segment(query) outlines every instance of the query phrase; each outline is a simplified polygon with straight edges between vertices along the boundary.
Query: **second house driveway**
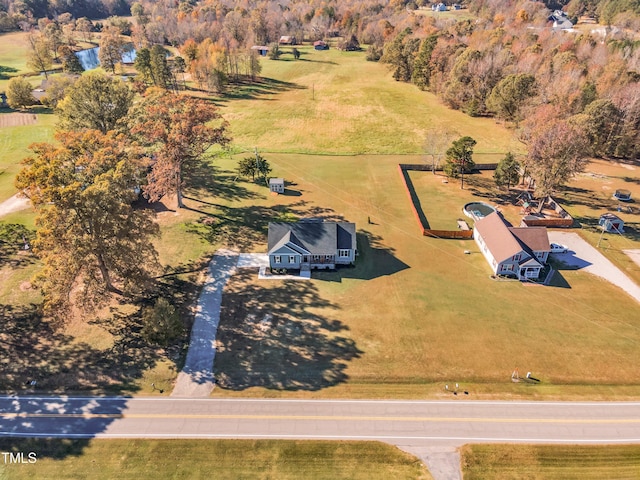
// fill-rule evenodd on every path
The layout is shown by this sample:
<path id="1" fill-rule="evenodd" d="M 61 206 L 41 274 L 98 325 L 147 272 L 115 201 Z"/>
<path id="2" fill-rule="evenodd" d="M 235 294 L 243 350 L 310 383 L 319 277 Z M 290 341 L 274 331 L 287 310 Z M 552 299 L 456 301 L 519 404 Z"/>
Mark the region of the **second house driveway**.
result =
<path id="1" fill-rule="evenodd" d="M 640 287 L 595 248 L 575 233 L 549 230 L 548 234 L 551 242 L 563 244 L 569 248 L 569 252 L 564 254 L 553 254 L 553 257 L 572 267 L 577 268 L 598 276 L 621 288 L 628 294 L 633 297 L 636 301 L 640 302 Z"/>

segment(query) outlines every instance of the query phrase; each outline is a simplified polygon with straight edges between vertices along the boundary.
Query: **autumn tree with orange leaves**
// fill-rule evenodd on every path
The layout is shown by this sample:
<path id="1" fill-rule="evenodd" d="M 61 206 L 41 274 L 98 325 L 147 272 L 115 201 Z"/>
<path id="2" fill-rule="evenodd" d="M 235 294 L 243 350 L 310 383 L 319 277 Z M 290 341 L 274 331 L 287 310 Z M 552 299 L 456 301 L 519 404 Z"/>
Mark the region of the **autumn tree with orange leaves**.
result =
<path id="1" fill-rule="evenodd" d="M 56 134 L 56 144 L 38 143 L 31 146 L 32 156 L 23 160 L 24 167 L 16 177 L 16 186 L 29 197 L 37 212 L 36 224 L 38 228 L 33 250 L 42 260 L 44 267 L 36 280 L 44 295 L 44 312 L 62 318 L 72 305 L 91 311 L 106 304 L 115 296 L 136 297 L 153 286 L 153 277 L 159 268 L 156 252 L 150 239 L 160 231 L 150 211 L 131 207 L 137 196 L 138 174 L 142 167 L 143 152 L 131 147 L 126 136 L 112 132 L 104 134 L 96 130 L 85 130 L 80 132 L 61 131 Z"/>
<path id="2" fill-rule="evenodd" d="M 184 172 L 202 160 L 207 151 L 214 145 L 226 146 L 229 141 L 227 134 L 228 123 L 223 120 L 214 104 L 205 100 L 169 93 L 165 91 L 151 90 L 141 103 L 136 106 L 131 117 L 130 132 L 134 139 L 146 147 L 152 162 L 147 184 L 142 189 L 150 201 L 157 201 L 165 195 L 176 195 L 178 208 L 184 208 L 183 200 Z"/>

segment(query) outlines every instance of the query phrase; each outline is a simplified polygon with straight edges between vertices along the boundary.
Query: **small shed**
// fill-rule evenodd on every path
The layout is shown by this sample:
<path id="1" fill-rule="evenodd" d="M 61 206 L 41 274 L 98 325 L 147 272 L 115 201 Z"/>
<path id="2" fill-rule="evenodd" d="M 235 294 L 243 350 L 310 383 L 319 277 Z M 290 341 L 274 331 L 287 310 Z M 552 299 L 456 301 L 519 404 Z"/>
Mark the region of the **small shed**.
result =
<path id="1" fill-rule="evenodd" d="M 329 49 L 329 45 L 325 42 L 320 40 L 315 42 L 314 43 L 313 45 L 315 50 L 325 50 Z"/>
<path id="2" fill-rule="evenodd" d="M 623 189 L 617 189 L 614 194 L 613 197 L 618 200 L 621 201 L 627 202 L 631 201 L 631 193 L 629 190 Z"/>
<path id="3" fill-rule="evenodd" d="M 284 193 L 285 189 L 284 180 L 283 178 L 270 178 L 269 181 L 269 188 L 271 192 L 280 193 Z"/>
<path id="4" fill-rule="evenodd" d="M 624 233 L 624 221 L 613 213 L 605 213 L 600 216 L 599 222 L 599 226 L 604 230 L 608 232 L 617 233 Z"/>
<path id="5" fill-rule="evenodd" d="M 291 36 L 285 35 L 286 36 L 281 36 L 279 40 L 279 44 L 284 45 L 298 45 L 297 40 L 295 36 Z"/>
<path id="6" fill-rule="evenodd" d="M 269 49 L 269 47 L 265 46 L 255 45 L 251 47 L 251 50 L 257 51 L 258 52 L 260 56 L 267 56 Z"/>

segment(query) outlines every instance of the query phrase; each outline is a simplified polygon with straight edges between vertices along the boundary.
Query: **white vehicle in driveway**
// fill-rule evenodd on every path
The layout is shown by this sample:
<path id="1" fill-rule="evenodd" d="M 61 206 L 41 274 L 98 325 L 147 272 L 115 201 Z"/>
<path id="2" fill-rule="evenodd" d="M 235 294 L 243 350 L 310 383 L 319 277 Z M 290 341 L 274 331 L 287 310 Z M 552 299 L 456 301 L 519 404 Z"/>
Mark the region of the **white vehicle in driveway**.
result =
<path id="1" fill-rule="evenodd" d="M 556 243 L 551 243 L 550 246 L 550 252 L 553 253 L 567 253 L 568 251 L 568 247 L 564 245 Z"/>

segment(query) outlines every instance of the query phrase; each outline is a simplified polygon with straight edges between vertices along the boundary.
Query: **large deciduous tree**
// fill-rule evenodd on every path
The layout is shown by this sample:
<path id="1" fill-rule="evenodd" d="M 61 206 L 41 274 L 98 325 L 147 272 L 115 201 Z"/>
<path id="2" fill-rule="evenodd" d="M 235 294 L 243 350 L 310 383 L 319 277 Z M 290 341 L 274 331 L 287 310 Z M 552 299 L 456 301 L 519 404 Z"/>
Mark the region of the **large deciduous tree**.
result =
<path id="1" fill-rule="evenodd" d="M 238 164 L 238 173 L 243 176 L 251 176 L 253 181 L 255 181 L 255 176 L 259 175 L 265 179 L 271 171 L 271 167 L 266 159 L 256 152 L 255 155 L 241 159 Z"/>
<path id="2" fill-rule="evenodd" d="M 461 176 L 461 188 L 464 188 L 464 173 L 469 173 L 474 168 L 475 164 L 472 159 L 473 153 L 473 148 L 477 142 L 472 138 L 468 136 L 464 136 L 452 142 L 451 146 L 446 152 L 446 163 L 444 167 L 444 170 L 447 175 L 454 178 Z"/>
<path id="3" fill-rule="evenodd" d="M 540 196 L 548 195 L 568 181 L 572 176 L 583 170 L 586 163 L 586 158 L 589 148 L 589 141 L 583 130 L 566 120 L 556 120 L 547 123 L 532 131 L 529 144 L 529 159 L 527 166 L 529 173 L 536 183 L 536 193 Z"/>
<path id="4" fill-rule="evenodd" d="M 102 36 L 100 41 L 99 58 L 101 64 L 103 68 L 109 70 L 115 75 L 116 66 L 122 62 L 122 56 L 124 52 L 124 43 L 120 34 L 120 30 L 115 27 L 108 27 L 103 30 Z"/>
<path id="5" fill-rule="evenodd" d="M 130 124 L 131 135 L 142 144 L 146 146 L 154 160 L 147 184 L 144 188 L 145 195 L 152 201 L 156 201 L 166 195 L 176 195 L 178 208 L 183 208 L 182 194 L 184 170 L 189 168 L 202 159 L 206 151 L 213 145 L 225 146 L 229 140 L 227 136 L 227 122 L 222 119 L 216 106 L 207 101 L 182 95 L 170 94 L 164 91 L 152 90 L 147 96 L 134 110 Z M 215 122 L 215 126 L 206 125 L 210 122 Z"/>
<path id="6" fill-rule="evenodd" d="M 41 35 L 31 33 L 28 37 L 28 44 L 29 48 L 27 56 L 27 66 L 37 72 L 43 72 L 46 78 L 48 79 L 48 70 L 52 67 L 53 59 L 49 42 Z"/>
<path id="7" fill-rule="evenodd" d="M 89 72 L 81 77 L 69 90 L 64 100 L 58 104 L 57 112 L 59 116 L 61 129 L 66 130 L 94 129 L 104 133 L 115 129 L 119 122 L 128 112 L 132 104 L 133 93 L 124 82 L 119 79 L 110 77 L 101 72 Z"/>
<path id="8" fill-rule="evenodd" d="M 9 81 L 6 92 L 8 105 L 14 109 L 21 109 L 36 104 L 37 101 L 33 95 L 33 86 L 23 77 L 14 77 Z"/>
<path id="9" fill-rule="evenodd" d="M 129 145 L 124 136 L 111 132 L 105 135 L 95 130 L 80 132 L 58 132 L 55 145 L 44 143 L 31 145 L 33 156 L 23 160 L 25 167 L 16 178 L 16 186 L 29 196 L 37 211 L 37 236 L 33 244 L 34 251 L 43 259 L 44 268 L 37 281 L 43 292 L 48 313 L 62 315 L 70 305 L 77 304 L 89 311 L 106 303 L 114 295 L 137 295 L 151 285 L 152 274 L 158 265 L 155 251 L 150 239 L 159 232 L 149 210 L 134 210 L 131 203 L 136 199 L 141 154 Z"/>
<path id="10" fill-rule="evenodd" d="M 80 74 L 84 72 L 84 69 L 74 51 L 70 47 L 66 45 L 62 45 L 58 50 L 64 73 L 74 73 Z"/>

